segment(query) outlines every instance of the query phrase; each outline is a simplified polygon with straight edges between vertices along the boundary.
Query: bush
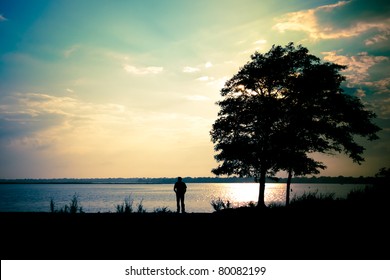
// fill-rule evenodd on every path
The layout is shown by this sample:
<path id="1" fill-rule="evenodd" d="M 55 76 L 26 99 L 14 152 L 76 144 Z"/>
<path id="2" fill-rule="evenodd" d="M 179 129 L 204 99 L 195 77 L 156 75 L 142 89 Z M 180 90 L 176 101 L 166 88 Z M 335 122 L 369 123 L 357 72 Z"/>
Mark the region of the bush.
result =
<path id="1" fill-rule="evenodd" d="M 232 205 L 230 201 L 228 200 L 224 201 L 220 198 L 216 199 L 213 199 L 210 203 L 214 210 L 217 211 L 221 211 L 223 209 L 228 209 L 232 208 Z"/>
<path id="2" fill-rule="evenodd" d="M 321 193 L 318 194 L 318 190 L 314 192 L 307 192 L 309 193 L 304 192 L 303 195 L 299 196 L 294 195 L 294 197 L 292 198 L 288 207 L 312 207 L 328 205 L 331 203 L 335 202 L 335 193 L 329 193 L 325 194 Z"/>

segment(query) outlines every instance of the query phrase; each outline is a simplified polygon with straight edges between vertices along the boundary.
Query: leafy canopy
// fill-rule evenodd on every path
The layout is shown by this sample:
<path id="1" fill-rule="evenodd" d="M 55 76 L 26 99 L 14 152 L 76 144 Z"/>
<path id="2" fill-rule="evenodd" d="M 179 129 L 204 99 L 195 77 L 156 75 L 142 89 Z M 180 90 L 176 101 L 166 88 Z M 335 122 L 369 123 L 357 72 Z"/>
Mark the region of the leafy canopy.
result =
<path id="1" fill-rule="evenodd" d="M 216 153 L 215 158 L 221 164 L 211 171 L 217 175 L 235 175 L 253 177 L 260 182 L 260 193 L 266 175 L 271 175 L 280 170 L 287 170 L 296 174 L 319 173 L 318 169 L 326 168 L 323 164 L 309 157 L 310 153 L 316 152 L 325 153 L 344 152 L 354 161 L 358 163 L 362 162 L 364 148 L 354 140 L 356 135 L 372 140 L 379 138 L 375 134 L 381 129 L 371 122 L 375 114 L 367 110 L 358 98 L 345 94 L 340 84 L 346 79 L 339 73 L 347 67 L 340 65 L 322 61 L 300 45 L 296 47 L 292 42 L 284 47 L 275 45 L 265 55 L 257 52 L 252 55 L 250 61 L 241 68 L 232 78 L 227 81 L 220 92 L 223 99 L 217 103 L 221 108 L 210 132 Z"/>

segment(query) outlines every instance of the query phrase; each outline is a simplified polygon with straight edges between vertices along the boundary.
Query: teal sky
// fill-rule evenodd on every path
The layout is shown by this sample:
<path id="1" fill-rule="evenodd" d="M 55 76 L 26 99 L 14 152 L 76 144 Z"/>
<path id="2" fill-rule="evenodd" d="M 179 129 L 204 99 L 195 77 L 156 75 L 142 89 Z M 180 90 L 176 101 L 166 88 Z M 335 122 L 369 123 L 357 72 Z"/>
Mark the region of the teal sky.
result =
<path id="1" fill-rule="evenodd" d="M 266 52 L 274 45 L 284 45 L 291 41 L 307 47 L 310 52 L 324 60 L 346 65 L 348 69 L 343 74 L 348 78 L 344 85 L 346 93 L 360 97 L 366 106 L 377 114 L 376 123 L 383 129 L 379 134 L 380 140 L 373 142 L 361 142 L 366 148 L 364 155 L 366 160 L 361 166 L 342 155 L 326 156 L 316 154 L 316 159 L 321 160 L 329 167 L 320 174 L 326 176 L 367 176 L 375 174 L 380 167 L 390 167 L 390 4 L 386 1 L 312 1 L 204 0 L 84 1 L 1 0 L 0 8 L 0 178 L 115 177 L 149 177 L 212 176 L 211 169 L 217 166 L 209 133 L 219 109 L 215 102 L 221 99 L 219 92 L 225 81 L 233 76 L 250 58 L 255 51 Z"/>

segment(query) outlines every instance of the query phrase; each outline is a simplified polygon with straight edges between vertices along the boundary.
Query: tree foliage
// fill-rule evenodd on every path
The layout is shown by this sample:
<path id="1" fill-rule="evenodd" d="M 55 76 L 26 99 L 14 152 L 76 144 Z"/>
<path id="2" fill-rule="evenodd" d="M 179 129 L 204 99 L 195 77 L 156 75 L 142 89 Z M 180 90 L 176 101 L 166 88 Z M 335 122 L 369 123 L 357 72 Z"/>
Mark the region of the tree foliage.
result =
<path id="1" fill-rule="evenodd" d="M 274 175 L 278 170 L 287 170 L 291 178 L 292 173 L 299 175 L 317 173 L 326 166 L 309 157 L 310 153 L 316 152 L 325 153 L 344 152 L 355 162 L 360 163 L 365 159 L 361 156 L 365 148 L 354 140 L 356 135 L 372 140 L 379 138 L 375 134 L 381 129 L 371 122 L 376 114 L 367 110 L 358 98 L 345 94 L 340 84 L 346 79 L 339 73 L 347 67 L 338 64 L 323 62 L 300 45 L 296 47 L 292 42 L 284 47 L 275 45 L 265 55 L 257 52 L 251 56 L 251 60 L 240 69 L 223 87 L 220 92 L 223 99 L 217 103 L 221 108 L 210 132 L 216 153 L 215 158 L 221 164 L 211 171 L 217 175 L 235 175 L 254 177 L 260 184 L 258 206 L 264 206 L 265 177 Z"/>

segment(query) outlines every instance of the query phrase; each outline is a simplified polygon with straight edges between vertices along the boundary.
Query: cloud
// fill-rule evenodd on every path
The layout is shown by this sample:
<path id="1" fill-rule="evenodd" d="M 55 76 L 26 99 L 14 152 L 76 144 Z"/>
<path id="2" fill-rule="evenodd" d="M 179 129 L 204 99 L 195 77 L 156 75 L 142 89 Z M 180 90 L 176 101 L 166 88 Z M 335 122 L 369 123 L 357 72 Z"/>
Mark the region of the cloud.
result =
<path id="1" fill-rule="evenodd" d="M 252 54 L 257 51 L 263 51 L 267 43 L 267 40 L 263 39 L 260 39 L 253 42 L 254 47 L 253 47 L 249 49 L 244 50 L 240 52 L 239 51 L 239 55 L 245 55 Z"/>
<path id="2" fill-rule="evenodd" d="M 365 45 L 370 46 L 368 45 L 373 45 L 381 42 L 386 41 L 389 39 L 390 33 L 390 26 L 388 25 L 386 25 L 382 33 L 382 34 L 375 35 L 374 37 L 365 40 Z"/>
<path id="3" fill-rule="evenodd" d="M 338 64 L 347 66 L 347 69 L 343 71 L 343 73 L 347 80 L 348 86 L 352 87 L 363 83 L 369 76 L 368 72 L 370 68 L 379 63 L 387 60 L 390 58 L 383 56 L 370 56 L 365 52 L 361 53 L 356 56 L 339 55 L 337 51 L 333 51 L 329 52 L 323 52 L 324 60 L 332 62 Z"/>
<path id="4" fill-rule="evenodd" d="M 205 82 L 207 85 L 221 89 L 225 84 L 228 79 L 226 76 L 220 77 L 222 78 L 217 78 L 210 76 L 202 76 L 196 79 L 196 80 L 201 82 Z"/>
<path id="5" fill-rule="evenodd" d="M 192 135 L 193 140 L 204 136 L 197 136 L 198 129 L 205 129 L 211 120 L 185 114 L 155 111 L 151 112 L 138 109 L 131 109 L 121 105 L 112 103 L 100 104 L 82 101 L 81 99 L 64 96 L 56 96 L 40 93 L 21 93 L 1 98 L 0 115 L 1 140 L 0 145 L 4 146 L 25 146 L 58 149 L 62 152 L 68 151 L 80 154 L 93 150 L 98 147 L 95 152 L 99 152 L 99 149 L 111 150 L 126 149 L 133 146 L 139 148 L 148 146 L 147 142 L 152 142 L 155 146 L 171 145 L 183 135 Z M 186 98 L 195 101 L 207 101 L 207 96 L 193 95 Z M 107 146 L 107 142 L 112 144 Z"/>
<path id="6" fill-rule="evenodd" d="M 208 61 L 209 62 L 207 62 L 203 65 L 199 65 L 196 67 L 187 66 L 183 67 L 183 70 L 181 70 L 185 73 L 193 73 L 201 71 L 201 68 L 205 68 L 205 69 L 213 67 L 213 64 L 212 63 Z"/>
<path id="7" fill-rule="evenodd" d="M 341 1 L 336 4 L 321 6 L 314 9 L 305 10 L 296 12 L 288 13 L 279 18 L 275 19 L 279 22 L 272 27 L 282 33 L 288 30 L 299 31 L 303 31 L 309 33 L 311 38 L 320 38 L 323 36 L 321 28 L 318 25 L 316 14 L 322 10 L 329 12 L 335 8 L 346 5 L 349 2 Z"/>
<path id="8" fill-rule="evenodd" d="M 362 98 L 366 96 L 366 94 L 364 90 L 362 89 L 357 89 L 355 94 L 357 97 Z"/>
<path id="9" fill-rule="evenodd" d="M 202 81 L 209 81 L 215 79 L 212 77 L 206 76 L 202 76 L 198 78 L 195 80 Z"/>
<path id="10" fill-rule="evenodd" d="M 24 127 L 28 129 L 19 133 L 25 133 L 27 137 L 30 134 L 39 133 L 55 127 L 56 130 L 68 130 L 75 127 L 88 126 L 92 123 L 105 123 L 113 121 L 117 121 L 121 119 L 120 115 L 124 110 L 123 106 L 115 104 L 96 104 L 84 102 L 78 99 L 65 96 L 59 97 L 41 93 L 20 93 L 3 98 L 0 110 L 0 118 L 7 121 L 7 126 Z"/>
<path id="11" fill-rule="evenodd" d="M 366 86 L 374 88 L 376 93 L 379 94 L 381 94 L 390 93 L 390 77 L 384 79 L 376 81 L 369 81 L 362 83 Z"/>
<path id="12" fill-rule="evenodd" d="M 182 71 L 185 73 L 192 73 L 199 72 L 200 70 L 199 68 L 195 67 L 185 66 Z"/>
<path id="13" fill-rule="evenodd" d="M 267 43 L 267 40 L 263 39 L 261 39 L 256 41 L 252 44 L 258 45 L 262 45 Z"/>
<path id="14" fill-rule="evenodd" d="M 141 75 L 156 74 L 160 73 L 163 71 L 163 67 L 152 66 L 140 68 L 135 66 L 126 64 L 123 68 L 126 72 L 137 75 Z"/>
<path id="15" fill-rule="evenodd" d="M 388 120 L 390 119 L 390 97 L 386 98 L 381 99 L 374 103 L 374 107 L 376 105 L 378 113 L 379 116 Z"/>
<path id="16" fill-rule="evenodd" d="M 191 96 L 187 96 L 186 98 L 191 101 L 208 101 L 211 99 L 205 96 L 199 95 L 189 95 Z"/>
<path id="17" fill-rule="evenodd" d="M 73 46 L 72 46 L 64 51 L 64 53 L 63 53 L 66 58 L 70 57 L 74 52 L 80 48 L 80 46 L 79 45 L 75 45 Z"/>
<path id="18" fill-rule="evenodd" d="M 327 14 L 333 11 L 334 9 L 343 7 L 352 2 L 350 1 L 341 1 L 335 4 L 320 6 L 316 8 L 296 12 L 288 13 L 275 20 L 279 22 L 272 27 L 282 33 L 289 30 L 296 31 L 302 31 L 308 33 L 310 38 L 315 40 L 320 39 L 332 39 L 356 37 L 366 32 L 371 31 L 380 33 L 365 41 L 365 45 L 371 45 L 388 39 L 390 32 L 390 18 L 384 20 L 375 18 L 371 21 L 359 21 L 345 28 L 337 28 L 337 26 L 333 25 L 335 21 L 331 23 L 320 25 L 319 20 L 319 13 L 321 12 Z"/>
<path id="19" fill-rule="evenodd" d="M 4 17 L 4 16 L 0 14 L 0 22 L 5 21 L 9 20 L 8 19 Z"/>

